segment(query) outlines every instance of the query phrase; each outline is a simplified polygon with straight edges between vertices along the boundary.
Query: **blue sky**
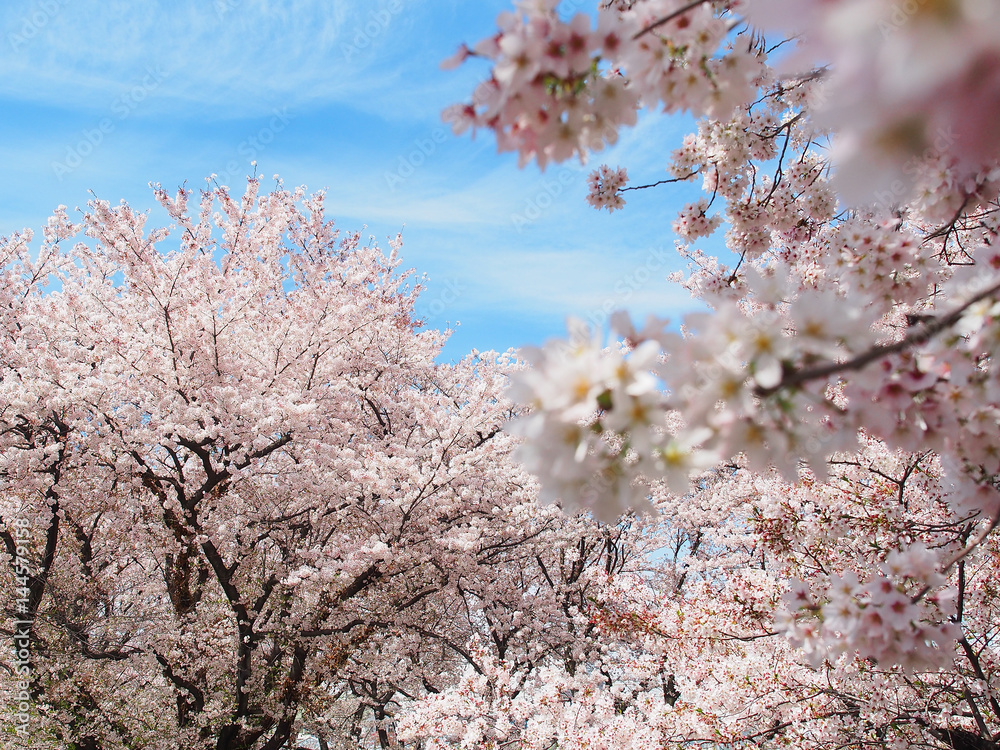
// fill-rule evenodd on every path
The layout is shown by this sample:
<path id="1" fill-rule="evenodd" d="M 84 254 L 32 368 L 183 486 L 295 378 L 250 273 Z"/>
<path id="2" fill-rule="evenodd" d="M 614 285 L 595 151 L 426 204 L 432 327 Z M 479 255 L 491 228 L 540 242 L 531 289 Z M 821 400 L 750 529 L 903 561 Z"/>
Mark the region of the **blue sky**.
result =
<path id="1" fill-rule="evenodd" d="M 385 238 L 403 231 L 403 264 L 428 276 L 419 309 L 433 328 L 457 327 L 444 353 L 456 359 L 473 348 L 502 350 L 563 334 L 567 314 L 599 321 L 603 307 L 673 315 L 692 306 L 686 292 L 664 278 L 678 266 L 670 224 L 678 206 L 695 195 L 694 186 L 630 192 L 625 211 L 597 213 L 585 203 L 587 173 L 602 162 L 627 167 L 634 185 L 663 179 L 667 156 L 691 127 L 689 122 L 648 115 L 612 149 L 589 162 L 518 169 L 515 154 L 498 154 L 490 132 L 454 137 L 439 119 L 444 106 L 466 99 L 487 68 L 473 60 L 455 72 L 438 69 L 462 41 L 472 43 L 494 32 L 496 14 L 511 7 L 506 0 L 4 0 L 0 14 L 0 235 L 42 226 L 56 205 L 84 206 L 92 193 L 115 204 L 123 198 L 140 211 L 154 206 L 148 183 L 199 188 L 210 173 L 237 190 L 256 159 L 260 175 L 280 174 L 286 185 L 328 190 L 327 211 L 345 229 L 362 229 L 385 246 Z"/>

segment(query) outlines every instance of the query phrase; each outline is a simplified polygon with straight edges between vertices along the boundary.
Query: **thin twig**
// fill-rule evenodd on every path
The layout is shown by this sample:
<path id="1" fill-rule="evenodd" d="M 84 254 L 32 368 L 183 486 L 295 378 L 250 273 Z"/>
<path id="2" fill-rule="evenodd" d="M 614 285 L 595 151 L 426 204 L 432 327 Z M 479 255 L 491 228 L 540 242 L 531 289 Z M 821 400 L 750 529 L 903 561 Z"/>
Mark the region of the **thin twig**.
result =
<path id="1" fill-rule="evenodd" d="M 645 185 L 633 186 L 621 188 L 618 192 L 624 192 L 630 190 L 635 190 L 651 188 L 664 184 L 683 182 L 700 173 L 696 170 L 691 172 L 688 174 L 681 177 L 666 179 Z"/>

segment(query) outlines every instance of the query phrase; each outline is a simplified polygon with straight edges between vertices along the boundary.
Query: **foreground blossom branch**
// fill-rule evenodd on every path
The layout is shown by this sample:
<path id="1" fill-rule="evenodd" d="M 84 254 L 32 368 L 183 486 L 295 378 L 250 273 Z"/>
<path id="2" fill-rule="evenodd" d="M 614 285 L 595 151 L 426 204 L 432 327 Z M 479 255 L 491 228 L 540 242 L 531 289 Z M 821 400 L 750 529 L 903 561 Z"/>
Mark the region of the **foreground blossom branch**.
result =
<path id="1" fill-rule="evenodd" d="M 843 362 L 833 362 L 814 366 L 783 375 L 781 381 L 777 384 L 766 388 L 759 386 L 754 389 L 755 396 L 765 397 L 773 395 L 782 390 L 796 388 L 814 380 L 828 380 L 831 376 L 852 371 L 858 371 L 891 355 L 901 353 L 924 344 L 936 336 L 946 332 L 958 323 L 969 309 L 978 303 L 995 299 L 1000 293 L 1000 282 L 975 295 L 946 315 L 933 317 L 922 322 L 902 338 L 894 343 L 876 346 Z"/>
<path id="2" fill-rule="evenodd" d="M 621 312 L 612 317 L 611 337 L 571 320 L 569 339 L 525 350 L 530 369 L 516 375 L 512 395 L 532 410 L 510 428 L 525 441 L 518 454 L 542 484 L 542 497 L 610 522 L 626 510 L 662 509 L 661 492 L 676 493 L 675 514 L 702 496 L 713 467 L 728 466 L 780 477 L 812 498 L 808 502 L 836 528 L 838 501 L 818 487 L 872 439 L 935 463 L 940 527 L 956 531 L 947 541 L 934 538 L 906 500 L 898 539 L 887 547 L 860 551 L 824 570 L 826 551 L 814 552 L 812 570 L 797 561 L 787 572 L 806 570 L 784 627 L 810 663 L 843 677 L 852 654 L 885 668 L 949 670 L 961 629 L 948 594 L 968 584 L 948 580 L 957 565 L 989 547 L 1000 508 L 1000 402 L 996 366 L 1000 337 L 1000 202 L 1000 151 L 991 130 L 1000 100 L 1000 9 L 974 0 L 900 6 L 873 0 L 842 2 L 636 0 L 601 4 L 596 18 L 562 18 L 559 2 L 525 3 L 502 17 L 498 34 L 475 48 L 494 68 L 465 109 L 446 112 L 456 126 L 492 129 L 502 150 L 517 150 L 521 163 L 583 158 L 617 141 L 617 129 L 633 124 L 640 109 L 692 113 L 697 131 L 664 148 L 665 181 L 698 181 L 705 197 L 681 208 L 672 226 L 689 271 L 673 274 L 710 312 L 686 315 L 680 325 L 653 315 L 640 325 Z M 591 174 L 588 200 L 595 208 L 622 209 L 628 176 L 624 168 L 602 165 Z M 991 741 L 999 719 L 955 687 L 970 712 L 961 728 Z M 697 246 L 721 231 L 726 251 L 712 256 Z M 959 743 L 959 730 L 934 730 L 929 736 Z M 770 55 L 792 41 L 796 49 L 775 62 Z M 797 532 L 776 538 L 794 546 Z"/>

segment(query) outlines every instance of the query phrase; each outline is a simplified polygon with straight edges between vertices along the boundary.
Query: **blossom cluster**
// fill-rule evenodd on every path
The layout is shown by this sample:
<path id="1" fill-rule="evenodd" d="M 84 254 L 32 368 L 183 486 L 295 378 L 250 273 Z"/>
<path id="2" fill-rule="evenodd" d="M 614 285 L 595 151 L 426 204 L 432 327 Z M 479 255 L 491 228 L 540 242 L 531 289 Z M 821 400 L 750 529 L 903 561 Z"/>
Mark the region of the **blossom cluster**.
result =
<path id="1" fill-rule="evenodd" d="M 641 331 L 622 313 L 613 318 L 618 333 L 633 351 L 601 347 L 597 336 L 578 327 L 570 345 L 558 341 L 526 355 L 532 368 L 517 375 L 513 395 L 534 409 L 517 430 L 529 443 L 522 453 L 543 480 L 544 491 L 573 505 L 597 508 L 602 517 L 644 505 L 645 485 L 636 476 L 666 480 L 681 494 L 687 489 L 685 473 L 693 477 L 714 463 L 742 453 L 755 469 L 777 466 L 793 479 L 802 461 L 821 474 L 828 455 L 856 446 L 855 432 L 862 428 L 907 451 L 932 446 L 965 467 L 956 479 L 965 487 L 974 475 L 980 488 L 955 494 L 955 512 L 992 512 L 999 506 L 989 485 L 1000 472 L 1000 462 L 991 441 L 982 439 L 998 413 L 993 377 L 984 377 L 983 343 L 993 336 L 997 304 L 988 299 L 959 305 L 946 332 L 910 351 L 896 340 L 880 341 L 879 320 L 913 288 L 901 267 L 879 279 L 878 264 L 866 269 L 867 257 L 853 264 L 861 290 L 801 287 L 773 275 L 749 274 L 751 308 L 734 301 L 721 302 L 714 312 L 685 315 L 683 336 L 670 331 L 666 319 L 650 318 Z M 592 475 L 615 478 L 613 482 L 581 492 Z M 898 242 L 872 252 L 879 258 L 885 253 L 906 257 Z M 669 435 L 665 409 L 677 413 Z M 655 387 L 658 382 L 667 387 L 661 395 Z"/>
<path id="2" fill-rule="evenodd" d="M 534 159 L 541 166 L 575 156 L 585 159 L 587 153 L 616 142 L 619 128 L 635 123 L 638 108 L 661 104 L 669 111 L 686 110 L 723 117 L 752 96 L 751 83 L 758 72 L 757 52 L 737 47 L 721 51 L 730 23 L 717 15 L 709 3 L 691 4 L 678 0 L 649 0 L 634 4 L 612 3 L 598 9 L 596 25 L 582 12 L 566 22 L 558 14 L 559 0 L 519 2 L 517 10 L 499 15 L 498 33 L 469 49 L 463 46 L 449 66 L 476 55 L 493 61 L 492 76 L 476 88 L 471 103 L 452 106 L 443 113 L 456 132 L 485 127 L 495 131 L 500 151 L 517 150 L 522 164 Z"/>
<path id="3" fill-rule="evenodd" d="M 642 503 L 646 494 L 644 477 L 662 477 L 680 487 L 686 485 L 688 474 L 699 466 L 708 467 L 691 437 L 672 437 L 665 429 L 666 415 L 653 370 L 661 348 L 650 339 L 630 352 L 601 346 L 600 332 L 591 332 L 582 321 L 571 320 L 572 339 L 567 343 L 554 342 L 545 347 L 521 351 L 530 367 L 512 375 L 511 396 L 533 407 L 531 412 L 519 418 L 509 429 L 527 439 L 519 454 L 527 468 L 542 478 L 541 498 L 550 502 L 560 500 L 569 508 L 584 504 L 603 520 L 611 522 L 625 511 Z"/>
<path id="4" fill-rule="evenodd" d="M 816 598 L 816 586 L 800 581 L 790 581 L 790 591 L 784 597 L 788 609 L 781 627 L 788 632 L 789 639 L 815 667 L 844 653 L 891 667 L 895 665 L 906 671 L 950 666 L 956 656 L 950 644 L 962 636 L 961 627 L 952 619 L 956 613 L 951 588 L 941 588 L 947 581 L 936 569 L 937 556 L 921 544 L 889 553 L 882 567 L 882 575 L 875 575 L 863 583 L 852 570 L 829 577 L 826 595 L 821 601 Z M 917 597 L 914 592 L 918 589 L 939 589 L 935 594 Z"/>
<path id="5" fill-rule="evenodd" d="M 963 178 L 975 181 L 983 168 L 995 163 L 1000 156 L 994 123 L 1000 115 L 1000 9 L 993 3 L 980 0 L 947 0 L 899 2 L 876 0 L 824 2 L 820 0 L 755 0 L 744 4 L 749 18 L 766 29 L 794 33 L 802 37 L 796 64 L 809 67 L 821 61 L 829 66 L 829 79 L 815 108 L 817 117 L 838 133 L 834 141 L 840 193 L 853 202 L 870 202 L 874 190 L 897 182 L 913 187 L 912 161 L 934 150 L 949 153 Z"/>
<path id="6" fill-rule="evenodd" d="M 612 169 L 603 164 L 599 169 L 592 172 L 588 179 L 589 192 L 587 198 L 588 203 L 598 209 L 605 208 L 610 212 L 623 207 L 625 203 L 619 192 L 626 183 L 628 179 L 626 170 L 622 168 Z"/>

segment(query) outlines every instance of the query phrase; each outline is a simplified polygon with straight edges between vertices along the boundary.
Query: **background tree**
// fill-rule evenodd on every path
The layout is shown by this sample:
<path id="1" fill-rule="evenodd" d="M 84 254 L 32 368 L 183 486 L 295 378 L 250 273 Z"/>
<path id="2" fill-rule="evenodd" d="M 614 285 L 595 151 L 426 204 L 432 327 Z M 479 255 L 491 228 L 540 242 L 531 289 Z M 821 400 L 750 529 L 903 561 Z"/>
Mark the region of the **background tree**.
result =
<path id="1" fill-rule="evenodd" d="M 222 186 L 202 194 L 191 216 L 188 191 L 154 192 L 176 227 L 146 229 L 147 215 L 95 200 L 78 225 L 61 208 L 49 224 L 37 261 L 29 256 L 30 233 L 7 239 L 0 424 L 0 536 L 12 561 L 3 567 L 8 618 L 29 622 L 30 693 L 37 709 L 30 744 L 93 750 L 116 748 L 287 748 L 308 732 L 328 743 L 338 740 L 331 722 L 346 698 L 355 702 L 346 731 L 356 740 L 374 717 L 377 742 L 392 745 L 385 721 L 400 700 L 443 688 L 472 631 L 491 627 L 499 640 L 516 638 L 502 606 L 519 584 L 512 566 L 523 544 L 533 551 L 559 524 L 534 508 L 532 483 L 507 459 L 512 440 L 498 429 L 513 413 L 503 396 L 505 358 L 472 356 L 454 365 L 434 364 L 444 337 L 418 328 L 408 274 L 398 272 L 398 237 L 386 254 L 354 233 L 343 235 L 324 217 L 323 196 L 277 188 L 263 195 L 255 178 L 239 198 Z M 28 562 L 27 606 L 17 610 L 14 559 Z M 20 527 L 30 530 L 17 558 Z M 3 652 L 8 678 L 17 665 Z"/>
<path id="2" fill-rule="evenodd" d="M 965 548 L 976 521 L 955 516 L 947 503 L 941 468 L 932 454 L 896 453 L 869 439 L 857 453 L 835 456 L 826 482 L 809 476 L 790 484 L 776 472 L 749 471 L 744 460 L 702 474 L 693 493 L 680 497 L 660 483 L 652 493 L 659 514 L 620 528 L 621 566 L 613 577 L 593 568 L 585 611 L 594 646 L 574 664 L 548 657 L 529 672 L 484 641 L 477 644 L 478 669 L 468 668 L 459 683 L 403 709 L 401 736 L 430 748 L 467 746 L 545 748 L 706 746 L 736 748 L 995 747 L 996 614 L 994 537 L 974 549 L 929 591 L 911 573 L 941 554 Z M 963 635 L 943 656 L 916 627 L 932 630 L 944 618 Z M 832 654 L 827 639 L 840 647 Z"/>

